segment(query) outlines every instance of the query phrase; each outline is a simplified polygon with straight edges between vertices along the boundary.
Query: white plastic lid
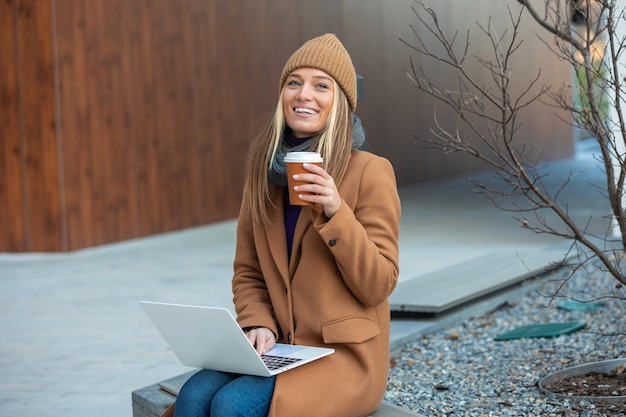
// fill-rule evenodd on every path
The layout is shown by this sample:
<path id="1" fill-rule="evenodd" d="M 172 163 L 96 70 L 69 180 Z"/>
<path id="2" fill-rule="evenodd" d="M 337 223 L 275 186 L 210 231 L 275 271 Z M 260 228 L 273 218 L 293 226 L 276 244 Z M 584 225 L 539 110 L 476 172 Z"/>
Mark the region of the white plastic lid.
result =
<path id="1" fill-rule="evenodd" d="M 297 163 L 306 162 L 319 163 L 323 162 L 323 158 L 321 156 L 318 152 L 288 152 L 284 158 L 284 162 L 288 163 L 299 162 Z"/>

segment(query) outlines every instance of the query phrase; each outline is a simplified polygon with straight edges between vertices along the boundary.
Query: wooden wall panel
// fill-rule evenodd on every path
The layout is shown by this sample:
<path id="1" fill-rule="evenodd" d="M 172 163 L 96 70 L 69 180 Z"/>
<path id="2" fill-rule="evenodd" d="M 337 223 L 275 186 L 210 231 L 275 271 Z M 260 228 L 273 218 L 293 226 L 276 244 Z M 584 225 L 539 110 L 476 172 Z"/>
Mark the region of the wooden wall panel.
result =
<path id="1" fill-rule="evenodd" d="M 358 73 L 364 77 L 365 100 L 358 104 L 357 114 L 361 117 L 371 150 L 392 160 L 400 185 L 482 170 L 481 164 L 461 155 L 446 155 L 420 148 L 411 134 L 425 134 L 432 126 L 434 102 L 411 85 L 405 73 L 412 52 L 399 38 L 412 39 L 410 24 L 416 24 L 412 0 L 258 0 L 254 1 L 190 0 L 13 0 L 0 4 L 0 46 L 4 59 L 0 64 L 1 121 L 0 170 L 0 230 L 0 251 L 70 250 L 196 226 L 237 216 L 243 183 L 247 150 L 263 119 L 272 113 L 277 102 L 279 74 L 288 56 L 307 39 L 328 32 L 336 33 L 350 52 Z M 530 145 L 544 150 L 545 158 L 569 156 L 572 151 L 572 128 L 555 126 L 555 117 L 542 110 L 530 109 L 520 134 Z M 431 0 L 449 30 L 475 27 L 475 22 L 495 13 L 502 21 L 507 7 L 497 0 L 466 2 Z M 544 48 L 532 50 L 537 65 L 541 64 L 548 84 L 561 85 L 570 78 L 566 64 L 556 62 Z M 420 62 L 442 82 L 454 84 L 454 76 L 433 63 Z M 524 37 L 536 48 L 534 26 L 528 23 Z M 453 127 L 454 118 L 442 113 L 441 121 Z M 531 67 L 522 60 L 515 64 L 526 71 Z M 481 41 L 472 39 L 480 52 Z"/>
<path id="2" fill-rule="evenodd" d="M 17 26 L 17 5 L 3 0 L 0 4 L 0 35 L 0 187 L 0 229 L 2 237 L 0 246 L 3 250 L 14 252 L 27 250 L 28 244 L 26 228 L 24 185 L 22 168 L 23 156 L 22 137 L 20 131 L 20 123 L 19 76 L 18 72 L 19 56 L 17 46 L 18 39 Z"/>
<path id="3" fill-rule="evenodd" d="M 200 162 L 197 157 L 193 119 L 194 91 L 193 61 L 195 53 L 191 37 L 190 13 L 185 3 L 166 1 L 141 1 L 132 3 L 131 14 L 142 27 L 133 29 L 132 80 L 131 90 L 133 94 L 135 121 L 132 143 L 138 148 L 136 161 L 141 235 L 174 230 L 198 224 L 202 221 L 201 204 L 201 192 L 199 178 Z"/>
<path id="4" fill-rule="evenodd" d="M 410 49 L 399 40 L 408 38 L 411 34 L 410 25 L 415 23 L 410 7 L 415 3 L 409 0 L 401 0 L 390 3 L 381 9 L 381 31 L 382 45 L 380 57 L 383 65 L 381 73 L 382 82 L 381 101 L 384 105 L 377 107 L 381 114 L 378 120 L 381 129 L 380 134 L 381 141 L 372 143 L 373 151 L 380 152 L 393 161 L 399 185 L 415 182 L 415 178 L 423 178 L 425 173 L 429 171 L 433 155 L 417 146 L 415 139 L 411 137 L 412 133 L 424 133 L 422 122 L 431 116 L 431 106 L 424 99 L 423 95 L 418 94 L 407 78 L 405 72 L 409 67 Z M 416 132 L 416 124 L 420 129 Z"/>
<path id="5" fill-rule="evenodd" d="M 22 119 L 21 130 L 24 157 L 22 179 L 25 192 L 25 201 L 24 220 L 27 226 L 27 246 L 29 251 L 64 250 L 64 238 L 61 215 L 58 168 L 57 127 L 54 87 L 52 24 L 51 9 L 48 3 L 35 0 L 22 0 L 17 3 L 18 59 Z"/>
<path id="6" fill-rule="evenodd" d="M 156 72 L 157 104 L 154 114 L 167 116 L 151 119 L 156 122 L 159 130 L 159 153 L 158 165 L 149 167 L 150 171 L 157 169 L 159 181 L 155 188 L 143 190 L 151 193 L 155 192 L 160 195 L 161 215 L 159 224 L 152 225 L 163 231 L 175 230 L 200 224 L 201 215 L 200 210 L 199 166 L 194 139 L 193 114 L 190 110 L 193 103 L 193 62 L 195 54 L 189 34 L 192 29 L 189 24 L 189 10 L 181 4 L 162 0 L 160 13 L 152 23 L 154 28 L 158 28 L 154 35 L 156 49 L 152 51 L 157 61 L 153 62 Z M 135 67 L 135 73 L 140 73 L 140 69 Z M 146 206 L 141 209 L 150 209 Z"/>
<path id="7" fill-rule="evenodd" d="M 70 235 L 72 239 L 79 238 L 86 241 L 91 240 L 89 245 L 122 240 L 137 236 L 135 194 L 133 173 L 135 154 L 131 135 L 132 119 L 130 94 L 129 65 L 127 28 L 132 20 L 124 0 L 109 0 L 105 1 L 90 1 L 86 10 L 85 21 L 89 31 L 87 37 L 93 49 L 78 54 L 78 56 L 85 54 L 87 60 L 89 93 L 87 98 L 90 129 L 83 134 L 79 131 L 64 131 L 68 135 L 90 143 L 91 154 L 87 158 L 92 163 L 92 174 L 89 185 L 92 204 L 91 220 L 86 233 L 76 230 Z M 63 102 L 68 107 L 61 109 L 63 115 L 73 111 L 71 98 L 68 94 Z M 64 160 L 64 166 L 73 162 Z M 80 88 L 81 83 L 73 88 Z M 71 246 L 76 247 L 71 239 Z"/>
<path id="8" fill-rule="evenodd" d="M 167 178 L 168 167 L 163 164 L 167 157 L 166 151 L 163 149 L 161 125 L 172 119 L 168 112 L 159 113 L 161 103 L 167 100 L 161 97 L 168 86 L 162 84 L 161 54 L 154 54 L 160 47 L 160 39 L 158 35 L 161 29 L 157 21 L 152 20 L 159 11 L 157 1 L 154 7 L 147 1 L 131 1 L 127 6 L 134 21 L 129 30 L 129 43 L 130 63 L 132 70 L 128 89 L 132 97 L 132 128 L 130 133 L 135 155 L 135 164 L 133 172 L 135 178 L 138 213 L 137 224 L 139 236 L 158 232 L 164 213 L 163 192 L 168 185 L 161 181 Z"/>
<path id="9" fill-rule="evenodd" d="M 58 140 L 62 149 L 63 171 L 62 191 L 66 208 L 64 214 L 68 238 L 67 249 L 92 246 L 95 241 L 91 234 L 85 232 L 91 230 L 91 225 L 97 221 L 93 208 L 101 197 L 92 194 L 95 167 L 93 161 L 93 113 L 95 109 L 90 101 L 92 87 L 88 82 L 94 71 L 95 49 L 94 40 L 89 31 L 85 6 L 81 3 L 71 4 L 59 1 L 55 2 L 56 18 L 57 71 L 59 82 L 58 93 L 59 99 L 59 112 L 61 116 L 61 132 Z"/>
<path id="10" fill-rule="evenodd" d="M 255 104 L 258 93 L 250 83 L 248 57 L 254 53 L 247 41 L 246 33 L 254 33 L 258 35 L 258 24 L 254 23 L 248 26 L 247 13 L 241 2 L 228 3 L 218 2 L 208 2 L 207 21 L 199 25 L 207 27 L 206 38 L 198 41 L 205 47 L 197 48 L 206 51 L 203 59 L 196 62 L 201 74 L 198 81 L 207 92 L 200 97 L 205 103 L 197 109 L 203 112 L 197 115 L 199 120 L 205 119 L 209 128 L 200 139 L 204 146 L 202 155 L 204 159 L 202 178 L 205 185 L 203 191 L 207 213 L 213 213 L 212 221 L 232 218 L 232 213 L 238 211 L 235 202 L 240 200 L 244 172 L 246 153 L 250 140 L 252 113 L 250 106 Z M 250 5 L 254 10 L 258 10 L 255 5 Z"/>
<path id="11" fill-rule="evenodd" d="M 125 45 L 125 32 L 129 18 L 123 1 L 109 2 L 105 6 L 100 2 L 79 3 L 60 0 L 56 2 L 57 29 L 56 34 L 58 56 L 59 90 L 59 110 L 62 117 L 62 128 L 58 140 L 62 144 L 63 178 L 63 190 L 68 237 L 68 248 L 72 249 L 135 237 L 137 233 L 134 177 L 130 175 L 134 161 L 134 149 L 129 139 L 132 132 L 130 110 L 128 49 Z"/>
<path id="12" fill-rule="evenodd" d="M 227 204 L 220 204 L 220 200 L 227 201 L 224 197 L 225 191 L 229 184 L 222 179 L 224 174 L 220 150 L 224 140 L 219 140 L 214 129 L 217 125 L 213 120 L 211 104 L 218 96 L 215 92 L 216 81 L 212 75 L 212 66 L 207 63 L 217 60 L 210 36 L 211 32 L 211 16 L 214 16 L 216 11 L 212 10 L 213 5 L 209 2 L 197 1 L 190 1 L 189 5 L 190 23 L 190 37 L 194 58 L 191 69 L 193 76 L 193 106 L 191 110 L 194 130 L 193 141 L 196 147 L 196 157 L 198 161 L 198 187 L 197 191 L 199 207 L 201 216 L 200 224 L 227 218 L 223 207 Z M 215 214 L 215 218 L 211 220 L 211 214 Z M 219 196 L 214 199 L 210 196 Z"/>
<path id="13" fill-rule="evenodd" d="M 345 18 L 342 40 L 350 52 L 356 71 L 363 79 L 363 99 L 357 103 L 356 113 L 360 118 L 366 133 L 367 142 L 370 150 L 380 155 L 386 156 L 386 149 L 391 137 L 384 131 L 381 118 L 383 109 L 385 87 L 383 72 L 386 64 L 382 56 L 384 41 L 381 37 L 383 8 L 381 2 L 363 2 L 359 0 L 348 0 L 344 2 Z"/>
<path id="14" fill-rule="evenodd" d="M 312 38 L 328 32 L 334 33 L 342 39 L 344 30 L 343 24 L 344 20 L 343 7 L 343 0 L 319 0 L 314 2 L 303 0 L 299 0 L 294 2 L 297 12 L 297 23 L 296 27 L 297 31 L 297 38 L 296 48 L 306 41 Z"/>

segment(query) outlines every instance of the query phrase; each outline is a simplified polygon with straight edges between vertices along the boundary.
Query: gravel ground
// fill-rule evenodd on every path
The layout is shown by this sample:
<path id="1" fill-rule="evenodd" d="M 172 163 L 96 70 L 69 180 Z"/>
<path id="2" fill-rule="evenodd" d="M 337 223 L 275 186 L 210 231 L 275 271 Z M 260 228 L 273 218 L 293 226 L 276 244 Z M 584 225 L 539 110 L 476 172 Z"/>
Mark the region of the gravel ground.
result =
<path id="1" fill-rule="evenodd" d="M 564 268 L 542 279 L 539 287 L 514 302 L 505 304 L 482 316 L 469 318 L 465 322 L 425 336 L 403 347 L 393 359 L 385 400 L 428 416 L 626 416 L 626 405 L 605 405 L 586 401 L 578 402 L 545 395 L 537 385 L 540 379 L 553 372 L 583 363 L 626 357 L 626 323 L 624 319 L 626 292 L 623 288 L 616 288 L 616 280 L 600 270 L 597 264 L 586 271 L 579 271 L 563 285 L 570 273 Z M 523 325 L 564 322 L 583 321 L 587 323 L 586 329 L 566 335 L 550 338 L 526 338 L 494 342 L 495 337 Z M 560 302 L 573 299 L 587 301 L 603 295 L 612 295 L 623 299 L 607 298 L 595 301 L 602 303 L 601 308 L 594 311 L 569 310 L 559 307 Z M 559 289 L 559 297 L 549 297 Z"/>

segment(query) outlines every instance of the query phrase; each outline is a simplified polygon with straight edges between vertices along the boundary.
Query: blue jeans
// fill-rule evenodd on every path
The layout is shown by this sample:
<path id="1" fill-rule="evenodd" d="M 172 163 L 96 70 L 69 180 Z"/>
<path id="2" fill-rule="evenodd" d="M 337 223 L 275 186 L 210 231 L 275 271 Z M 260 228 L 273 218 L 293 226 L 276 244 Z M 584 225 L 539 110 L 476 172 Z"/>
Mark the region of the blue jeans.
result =
<path id="1" fill-rule="evenodd" d="M 180 391 L 176 403 L 174 417 L 267 417 L 269 411 L 275 383 L 275 377 L 261 377 L 226 373 L 208 370 L 201 370 L 187 380 Z"/>

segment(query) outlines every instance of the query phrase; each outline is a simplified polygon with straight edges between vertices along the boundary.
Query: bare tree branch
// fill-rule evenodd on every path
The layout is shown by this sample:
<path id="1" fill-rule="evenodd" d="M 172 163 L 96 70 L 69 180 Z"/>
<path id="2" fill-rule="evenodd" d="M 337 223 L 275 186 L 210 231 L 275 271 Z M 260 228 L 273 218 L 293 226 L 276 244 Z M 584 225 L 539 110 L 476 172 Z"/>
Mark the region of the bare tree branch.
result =
<path id="1" fill-rule="evenodd" d="M 618 21 L 624 21 L 624 10 L 617 12 L 615 0 L 593 0 L 558 2 L 544 0 L 541 11 L 532 0 L 518 0 L 519 13 L 508 9 L 509 28 L 499 33 L 491 19 L 477 27 L 491 47 L 491 55 L 472 56 L 469 30 L 464 35 L 461 43 L 458 31 L 448 36 L 442 27 L 435 11 L 420 0 L 412 8 L 421 28 L 412 27 L 414 41 L 400 40 L 422 59 L 431 59 L 454 70 L 457 78 L 455 90 L 438 85 L 412 57 L 406 74 L 415 87 L 444 106 L 434 108 L 434 126 L 428 136 L 415 136 L 427 147 L 450 153 L 464 153 L 480 160 L 494 172 L 499 182 L 488 185 L 474 182 L 477 191 L 486 195 L 500 209 L 527 214 L 534 214 L 534 218 L 522 217 L 516 219 L 522 227 L 539 234 L 548 234 L 572 241 L 579 254 L 578 268 L 595 259 L 599 259 L 604 268 L 622 284 L 626 284 L 626 277 L 614 248 L 606 246 L 614 243 L 609 230 L 605 236 L 595 236 L 589 230 L 590 218 L 580 224 L 571 217 L 568 203 L 560 202 L 560 196 L 575 174 L 571 173 L 556 190 L 551 191 L 544 182 L 549 174 L 539 167 L 524 144 L 516 140 L 521 111 L 537 102 L 569 112 L 572 120 L 562 120 L 589 132 L 600 145 L 600 161 L 606 175 L 606 196 L 619 228 L 622 250 L 626 249 L 626 218 L 624 198 L 626 171 L 623 139 L 626 135 L 626 124 L 622 113 L 625 97 L 624 66 L 619 64 L 619 58 L 626 48 L 626 41 L 615 32 Z M 520 27 L 524 15 L 529 15 L 542 31 L 537 35 L 556 57 L 569 63 L 576 75 L 578 87 L 570 84 L 556 91 L 541 83 L 541 70 L 522 87 L 515 81 L 517 92 L 513 92 L 512 58 L 521 50 Z M 456 115 L 454 128 L 441 122 L 438 114 L 443 109 Z M 471 70 L 471 62 L 480 65 L 489 75 L 488 80 L 477 78 Z M 503 205 L 497 197 L 517 197 L 510 205 Z M 617 116 L 612 119 L 608 117 L 607 105 L 615 107 Z M 571 90 L 580 90 L 580 102 L 572 100 Z M 572 25 L 574 14 L 584 22 Z"/>

